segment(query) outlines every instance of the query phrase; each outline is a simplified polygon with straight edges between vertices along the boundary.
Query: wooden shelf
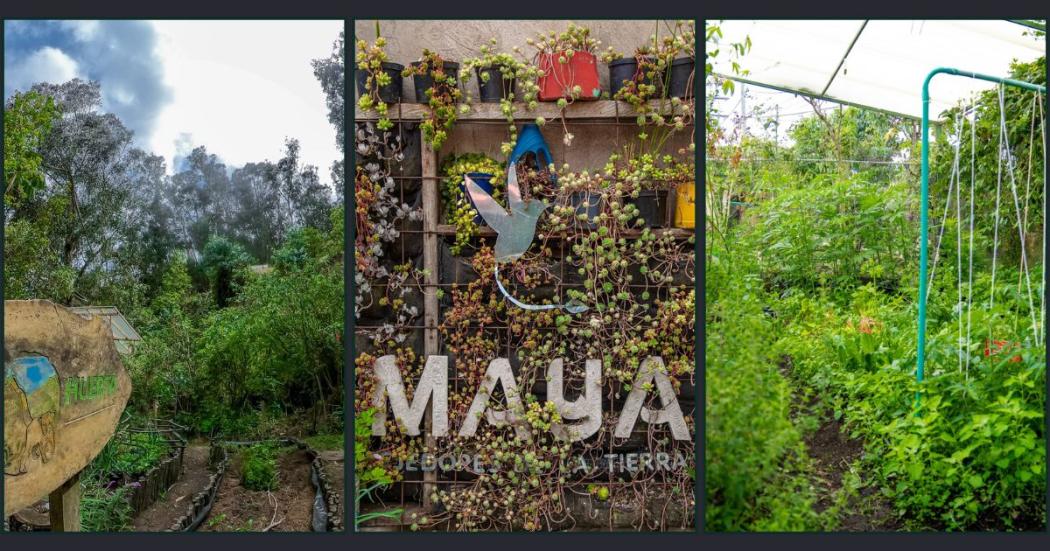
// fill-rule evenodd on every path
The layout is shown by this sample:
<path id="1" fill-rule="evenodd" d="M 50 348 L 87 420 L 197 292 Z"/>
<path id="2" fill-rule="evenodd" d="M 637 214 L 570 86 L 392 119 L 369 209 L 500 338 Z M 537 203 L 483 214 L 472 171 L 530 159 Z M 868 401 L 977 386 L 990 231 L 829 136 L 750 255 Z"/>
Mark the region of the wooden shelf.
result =
<path id="1" fill-rule="evenodd" d="M 695 235 L 695 229 L 679 228 L 658 228 L 649 230 L 657 236 L 665 234 L 671 234 L 678 239 L 687 239 Z M 444 236 L 453 236 L 457 233 L 455 225 L 441 224 L 436 227 L 435 233 Z M 641 235 L 642 229 L 629 229 L 620 231 L 620 237 L 631 238 L 635 238 Z M 495 237 L 496 233 L 490 227 L 484 226 L 478 227 L 478 236 L 483 237 Z M 556 239 L 564 238 L 564 234 L 558 234 L 554 235 L 550 235 L 549 238 Z"/>
<path id="2" fill-rule="evenodd" d="M 566 107 L 565 118 L 575 120 L 595 119 L 635 119 L 638 114 L 634 107 L 625 102 L 612 100 L 597 100 L 595 101 L 578 101 Z M 535 110 L 529 111 L 523 102 L 514 102 L 515 121 L 531 121 L 539 117 L 552 121 L 561 116 L 561 111 L 555 102 L 540 102 Z M 505 121 L 499 103 L 471 103 L 469 112 L 457 114 L 457 121 Z M 390 104 L 387 114 L 391 120 L 411 121 L 420 120 L 428 114 L 430 108 L 424 104 L 408 103 Z M 648 105 L 655 111 L 665 110 L 667 115 L 677 114 L 683 112 L 683 104 L 673 105 L 670 100 L 651 100 Z M 355 108 L 355 121 L 373 121 L 379 118 L 375 111 Z"/>

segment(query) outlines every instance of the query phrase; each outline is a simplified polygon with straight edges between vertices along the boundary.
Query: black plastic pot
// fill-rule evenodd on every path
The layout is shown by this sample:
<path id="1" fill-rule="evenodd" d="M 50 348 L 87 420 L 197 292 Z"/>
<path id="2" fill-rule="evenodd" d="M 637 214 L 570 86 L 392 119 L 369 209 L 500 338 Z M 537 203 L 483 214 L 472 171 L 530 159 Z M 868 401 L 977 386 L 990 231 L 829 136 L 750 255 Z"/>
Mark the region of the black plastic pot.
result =
<path id="1" fill-rule="evenodd" d="M 396 103 L 400 102 L 402 94 L 402 84 L 403 82 L 402 73 L 404 66 L 396 63 L 382 62 L 382 69 L 391 77 L 391 81 L 388 85 L 381 87 L 378 92 L 381 100 L 386 103 Z M 364 95 L 370 92 L 366 88 L 368 75 L 368 71 L 356 70 L 356 78 L 357 90 L 359 95 Z"/>
<path id="2" fill-rule="evenodd" d="M 597 229 L 597 224 L 595 221 L 600 211 L 600 206 L 601 194 L 587 191 L 589 192 L 575 192 L 571 194 L 570 201 L 575 210 L 575 215 L 587 214 L 587 221 L 577 221 L 581 227 L 588 229 Z"/>
<path id="3" fill-rule="evenodd" d="M 681 58 L 673 60 L 670 67 L 669 97 L 673 97 L 682 98 L 693 95 L 693 76 L 695 69 L 695 62 L 693 58 Z"/>
<path id="4" fill-rule="evenodd" d="M 667 227 L 668 196 L 668 190 L 644 190 L 639 193 L 639 197 L 630 201 L 639 209 L 639 216 L 644 222 L 645 227 L 654 228 Z"/>
<path id="5" fill-rule="evenodd" d="M 499 67 L 494 67 L 483 69 L 476 69 L 479 90 L 480 102 L 497 103 L 505 97 L 513 93 L 515 89 L 515 79 L 504 80 L 504 79 Z M 488 82 L 484 82 L 482 76 L 483 72 L 488 74 Z"/>
<path id="6" fill-rule="evenodd" d="M 612 97 L 623 87 L 625 83 L 633 80 L 638 68 L 638 64 L 636 58 L 623 58 L 608 63 L 609 73 L 609 77 L 610 97 Z"/>
<path id="7" fill-rule="evenodd" d="M 434 83 L 429 70 L 424 75 L 417 74 L 413 75 L 414 88 L 415 92 L 415 99 L 417 103 L 427 104 L 428 102 L 426 91 L 433 87 Z M 452 78 L 453 82 L 452 86 L 455 87 L 457 83 L 459 63 L 446 61 L 443 64 L 443 69 L 446 75 Z M 418 67 L 422 62 L 411 62 L 412 67 Z"/>
<path id="8" fill-rule="evenodd" d="M 640 84 L 651 84 L 653 81 L 649 76 L 640 70 L 637 57 L 623 58 L 609 63 L 610 85 L 610 97 L 614 97 L 617 92 L 624 87 L 625 82 L 636 81 Z M 658 74 L 656 85 L 658 92 L 661 88 L 661 79 Z"/>

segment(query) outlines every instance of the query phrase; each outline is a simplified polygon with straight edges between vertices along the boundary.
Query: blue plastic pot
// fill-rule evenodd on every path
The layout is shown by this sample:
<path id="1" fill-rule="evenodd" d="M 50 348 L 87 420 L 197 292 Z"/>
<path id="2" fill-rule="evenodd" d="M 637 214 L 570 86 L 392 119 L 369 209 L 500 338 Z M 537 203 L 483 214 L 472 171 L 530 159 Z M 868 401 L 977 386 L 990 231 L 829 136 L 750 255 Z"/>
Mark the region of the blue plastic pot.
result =
<path id="1" fill-rule="evenodd" d="M 490 173 L 482 173 L 472 172 L 465 175 L 475 182 L 483 191 L 491 196 L 494 190 L 491 180 L 495 175 Z M 465 181 L 460 183 L 460 188 L 476 212 L 477 208 L 469 194 L 466 191 Z M 474 219 L 475 224 L 481 226 L 485 225 L 484 219 L 477 213 Z"/>

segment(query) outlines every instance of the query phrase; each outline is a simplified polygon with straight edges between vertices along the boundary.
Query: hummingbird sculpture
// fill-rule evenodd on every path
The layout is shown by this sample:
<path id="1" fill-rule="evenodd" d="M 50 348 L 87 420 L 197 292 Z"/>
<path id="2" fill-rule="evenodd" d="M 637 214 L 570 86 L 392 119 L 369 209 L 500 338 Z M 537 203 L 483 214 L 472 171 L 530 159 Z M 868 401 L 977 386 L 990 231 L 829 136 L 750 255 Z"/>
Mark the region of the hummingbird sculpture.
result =
<path id="1" fill-rule="evenodd" d="M 476 209 L 485 221 L 497 234 L 495 249 L 495 275 L 497 284 L 502 293 L 513 303 L 519 307 L 531 310 L 543 310 L 561 308 L 571 313 L 580 313 L 586 311 L 589 307 L 574 299 L 565 304 L 541 305 L 531 305 L 522 303 L 511 296 L 500 282 L 498 270 L 501 263 L 507 263 L 521 257 L 531 245 L 539 217 L 549 205 L 538 199 L 523 201 L 517 179 L 515 163 L 511 163 L 508 169 L 507 190 L 509 213 L 496 202 L 494 198 L 479 187 L 469 176 L 465 176 L 465 188 Z"/>

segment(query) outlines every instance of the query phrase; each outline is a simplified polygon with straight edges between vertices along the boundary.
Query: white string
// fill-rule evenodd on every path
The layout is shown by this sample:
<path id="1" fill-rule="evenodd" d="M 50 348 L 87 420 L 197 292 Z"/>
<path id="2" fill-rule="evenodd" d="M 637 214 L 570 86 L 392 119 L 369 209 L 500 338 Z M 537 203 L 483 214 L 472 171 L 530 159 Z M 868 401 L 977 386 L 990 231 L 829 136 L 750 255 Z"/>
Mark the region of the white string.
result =
<path id="1" fill-rule="evenodd" d="M 1024 275 L 1029 306 L 1029 312 L 1032 319 L 1033 340 L 1038 338 L 1038 323 L 1035 316 L 1034 300 L 1031 287 L 1031 281 L 1027 262 L 1026 247 L 1023 224 L 1023 220 L 1015 177 L 1016 167 L 1015 159 L 1007 144 L 1005 152 L 1007 159 L 1007 166 L 1010 179 L 1011 189 L 1017 221 L 1021 251 L 1021 269 Z M 1002 133 L 1007 133 L 1004 104 L 1000 95 L 1000 122 L 1002 126 Z M 1009 143 L 1007 134 L 1007 143 Z"/>
<path id="2" fill-rule="evenodd" d="M 998 234 L 1002 173 L 1003 139 L 1003 128 L 1001 124 L 998 138 L 999 138 L 997 157 L 997 177 L 996 200 L 993 216 L 993 224 L 994 228 L 993 237 L 993 251 L 992 260 L 991 281 L 989 299 L 989 314 L 994 308 L 995 286 L 998 246 Z M 999 84 L 998 91 L 1000 114 L 1002 114 L 1004 108 L 1003 85 Z M 989 317 L 989 339 L 991 336 L 991 317 Z"/>
<path id="3" fill-rule="evenodd" d="M 971 179 L 969 233 L 969 259 L 967 305 L 966 337 L 965 342 L 966 354 L 964 372 L 964 378 L 968 380 L 968 369 L 971 357 L 972 313 L 973 309 L 972 300 L 973 293 L 974 255 L 974 225 L 975 215 L 974 211 L 976 179 L 976 166 L 975 162 L 976 154 L 976 127 L 977 117 L 976 98 L 971 97 L 973 120 L 971 124 Z"/>
<path id="4" fill-rule="evenodd" d="M 943 211 L 936 245 L 934 249 L 934 258 L 928 279 L 925 299 L 928 302 L 931 291 L 932 291 L 934 278 L 939 260 L 941 247 L 946 226 L 946 221 L 952 197 L 952 193 L 957 177 L 958 173 L 960 150 L 960 143 L 957 139 L 955 146 L 955 151 L 952 166 L 952 172 L 949 179 L 949 186 L 946 197 L 944 211 Z M 961 139 L 961 133 L 956 137 Z M 955 127 L 958 129 L 958 122 Z"/>
<path id="5" fill-rule="evenodd" d="M 958 370 L 963 372 L 963 328 L 962 303 L 963 292 L 962 289 L 962 246 L 961 191 L 962 184 L 961 179 L 961 172 L 958 172 L 957 178 L 958 184 L 956 187 L 956 222 L 957 244 L 957 299 L 956 310 L 958 313 L 958 335 L 957 340 L 958 362 Z M 961 148 L 961 142 L 963 134 L 963 126 L 957 127 L 958 141 L 958 148 Z M 964 124 L 965 117 L 960 116 L 959 123 L 960 125 Z M 956 164 L 960 161 L 957 153 L 956 160 Z"/>
<path id="6" fill-rule="evenodd" d="M 1044 160 L 1043 189 L 1043 194 L 1044 206 L 1046 202 L 1046 183 L 1047 178 L 1046 169 L 1047 152 L 1046 125 L 1045 115 L 1043 111 L 1043 101 L 1041 93 L 1036 92 L 1038 100 L 1039 110 L 1043 148 L 1042 152 Z M 1041 299 L 1040 316 L 1041 321 L 1046 319 L 1046 293 L 1045 289 L 1046 267 L 1046 259 L 1043 253 L 1041 261 L 1040 294 Z M 1046 210 L 1045 206 L 1043 210 L 1042 231 L 1042 250 L 1045 254 L 1046 249 Z M 1043 326 L 1043 336 L 1045 339 L 1045 326 Z M 1040 342 L 1039 338 L 1036 342 Z"/>

